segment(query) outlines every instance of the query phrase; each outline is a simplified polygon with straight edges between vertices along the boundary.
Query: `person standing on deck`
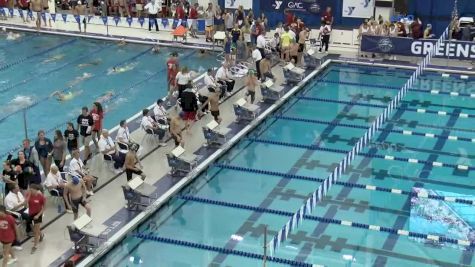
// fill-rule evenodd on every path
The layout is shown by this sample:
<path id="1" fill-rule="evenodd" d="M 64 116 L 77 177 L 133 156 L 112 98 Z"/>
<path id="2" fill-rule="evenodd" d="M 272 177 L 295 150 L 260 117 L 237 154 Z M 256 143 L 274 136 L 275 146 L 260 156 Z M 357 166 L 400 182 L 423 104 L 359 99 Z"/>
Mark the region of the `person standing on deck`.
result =
<path id="1" fill-rule="evenodd" d="M 30 9 L 34 12 L 36 12 L 36 24 L 37 30 L 38 32 L 41 28 L 41 13 L 43 9 L 43 7 L 42 0 L 31 0 L 30 5 Z"/>

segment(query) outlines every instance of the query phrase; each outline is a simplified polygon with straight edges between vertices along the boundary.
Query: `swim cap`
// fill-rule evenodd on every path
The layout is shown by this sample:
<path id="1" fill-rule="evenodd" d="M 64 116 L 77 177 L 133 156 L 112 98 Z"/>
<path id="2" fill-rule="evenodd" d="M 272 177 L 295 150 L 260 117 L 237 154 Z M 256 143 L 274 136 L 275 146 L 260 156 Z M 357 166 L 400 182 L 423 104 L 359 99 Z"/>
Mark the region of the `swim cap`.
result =
<path id="1" fill-rule="evenodd" d="M 82 179 L 78 176 L 73 176 L 72 178 L 72 182 L 75 186 L 76 185 L 80 183 L 80 179 Z"/>

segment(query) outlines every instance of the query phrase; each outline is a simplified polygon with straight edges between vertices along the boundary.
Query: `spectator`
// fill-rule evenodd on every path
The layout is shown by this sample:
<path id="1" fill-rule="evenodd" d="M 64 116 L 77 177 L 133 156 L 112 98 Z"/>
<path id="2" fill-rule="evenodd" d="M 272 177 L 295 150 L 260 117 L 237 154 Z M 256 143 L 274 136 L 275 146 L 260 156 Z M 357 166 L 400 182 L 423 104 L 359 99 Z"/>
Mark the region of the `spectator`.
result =
<path id="1" fill-rule="evenodd" d="M 114 142 L 110 136 L 108 130 L 104 129 L 102 131 L 102 135 L 98 143 L 100 152 L 103 154 L 105 160 L 112 160 L 114 163 L 114 168 L 117 173 L 119 173 L 124 164 L 125 157 L 126 156 L 119 151 L 118 151 Z"/>
<path id="2" fill-rule="evenodd" d="M 245 16 L 246 18 L 243 8 L 242 4 L 241 6 L 240 4 L 235 12 L 235 21 L 238 27 L 238 28 L 242 28 L 244 24 Z"/>
<path id="3" fill-rule="evenodd" d="M 187 88 L 183 93 L 181 100 L 181 107 L 184 114 L 183 120 L 185 121 L 185 128 L 188 134 L 189 132 L 190 134 L 190 129 L 193 122 L 196 121 L 196 117 L 198 109 L 198 100 L 196 94 L 189 88 Z"/>
<path id="4" fill-rule="evenodd" d="M 436 35 L 432 34 L 432 26 L 431 24 L 427 24 L 426 29 L 425 28 L 423 38 L 426 39 L 431 39 L 436 37 L 434 36 Z"/>
<path id="5" fill-rule="evenodd" d="M 83 179 L 80 178 L 80 176 L 72 176 L 71 180 L 65 185 L 64 190 L 64 196 L 67 202 L 67 207 L 72 210 L 75 221 L 78 217 L 79 206 L 82 205 L 86 210 L 87 215 L 91 217 L 91 210 L 90 206 L 86 200 L 87 192 L 87 187 Z"/>
<path id="6" fill-rule="evenodd" d="M 247 23 L 250 27 L 253 24 L 254 20 L 254 15 L 252 10 L 251 8 L 248 12 L 247 16 L 246 17 Z"/>
<path id="7" fill-rule="evenodd" d="M 53 165 L 49 174 L 48 174 L 44 183 L 44 185 L 47 189 L 49 192 L 51 196 L 60 197 L 62 197 L 66 208 L 66 212 L 71 213 L 73 213 L 72 212 L 68 205 L 65 197 L 64 196 L 64 188 L 66 184 L 66 182 L 61 175 L 61 174 L 57 166 Z"/>
<path id="8" fill-rule="evenodd" d="M 255 75 L 254 71 L 250 70 L 248 73 L 248 77 L 247 75 L 245 82 L 245 85 L 247 89 L 246 96 L 246 98 L 250 96 L 251 101 L 249 102 L 252 104 L 254 103 L 255 99 L 255 94 L 258 81 Z"/>
<path id="9" fill-rule="evenodd" d="M 177 86 L 178 86 L 178 99 L 181 99 L 183 91 L 188 88 L 191 84 L 192 79 L 191 76 L 191 75 L 187 67 L 186 66 L 182 68 L 180 72 L 178 72 L 175 78 Z"/>
<path id="10" fill-rule="evenodd" d="M 171 102 L 170 100 L 176 87 L 176 77 L 178 72 L 179 66 L 178 60 L 178 56 L 177 52 L 172 52 L 170 57 L 167 61 L 167 67 L 168 87 L 168 99 L 167 106 L 171 107 Z"/>
<path id="11" fill-rule="evenodd" d="M 257 40 L 258 32 L 257 25 L 257 21 L 253 21 L 250 27 L 250 36 L 251 44 L 255 45 Z"/>
<path id="12" fill-rule="evenodd" d="M 66 143 L 60 130 L 56 130 L 55 133 L 53 144 L 53 149 L 52 156 L 55 164 L 61 173 L 62 171 L 63 173 L 63 168 L 65 163 L 66 155 Z"/>
<path id="13" fill-rule="evenodd" d="M 53 145 L 51 141 L 47 138 L 46 139 L 44 130 L 40 130 L 39 132 L 38 130 L 38 138 L 36 142 L 35 143 L 35 148 L 37 152 L 38 150 L 39 159 L 45 175 L 49 174 L 49 170 L 51 163 L 51 156 L 53 149 Z"/>
<path id="14" fill-rule="evenodd" d="M 12 160 L 11 163 L 14 169 L 17 174 L 18 183 L 19 187 L 22 191 L 27 191 L 29 184 L 34 183 L 38 183 L 39 169 L 38 167 L 28 160 L 27 160 L 23 151 L 18 151 L 18 158 Z M 41 177 L 39 177 L 39 183 L 41 183 Z"/>
<path id="15" fill-rule="evenodd" d="M 0 225 L 3 225 L 0 229 L 0 240 L 3 245 L 3 262 L 2 266 L 5 267 L 8 265 L 15 263 L 17 259 L 13 250 L 12 249 L 12 245 L 16 239 L 17 233 L 16 224 L 14 219 L 11 215 L 7 214 L 4 206 L 0 206 Z"/>
<path id="16" fill-rule="evenodd" d="M 368 22 L 365 18 L 365 20 L 361 25 L 358 30 L 359 32 L 358 38 L 360 41 L 363 34 L 367 34 L 369 33 L 369 29 Z"/>
<path id="17" fill-rule="evenodd" d="M 226 29 L 226 32 L 230 32 L 232 30 L 234 23 L 234 18 L 233 14 L 230 10 L 226 10 L 225 13 L 224 17 L 224 21 Z"/>
<path id="18" fill-rule="evenodd" d="M 175 13 L 175 18 L 178 19 L 182 20 L 185 19 L 185 10 L 183 4 L 179 2 L 176 8 Z"/>
<path id="19" fill-rule="evenodd" d="M 70 172 L 72 176 L 77 176 L 83 180 L 86 186 L 86 191 L 85 193 L 89 195 L 93 195 L 93 188 L 94 182 L 93 184 L 94 177 L 88 174 L 88 170 L 85 168 L 84 164 L 80 158 L 80 154 L 78 150 L 74 150 L 72 154 L 72 158 L 70 161 L 69 168 L 69 172 Z"/>
<path id="20" fill-rule="evenodd" d="M 260 18 L 261 21 L 264 29 L 267 29 L 268 25 L 268 20 L 265 14 L 265 13 L 262 12 Z"/>
<path id="21" fill-rule="evenodd" d="M 383 24 L 385 23 L 381 24 L 380 25 L 380 36 L 389 36 L 389 29 L 387 25 L 388 24 Z"/>
<path id="22" fill-rule="evenodd" d="M 266 55 L 260 62 L 261 80 L 263 82 L 265 82 L 266 78 L 268 78 L 274 80 L 274 75 L 272 74 L 270 60 L 270 55 Z"/>
<path id="23" fill-rule="evenodd" d="M 38 152 L 35 147 L 30 145 L 30 140 L 28 139 L 24 139 L 23 142 L 23 148 L 19 151 L 22 151 L 24 154 L 27 160 L 29 161 L 36 166 L 39 166 L 40 164 Z"/>
<path id="24" fill-rule="evenodd" d="M 400 37 L 407 37 L 407 36 L 406 30 L 404 24 L 400 23 L 402 22 L 397 22 L 397 36 Z"/>
<path id="25" fill-rule="evenodd" d="M 93 119 L 92 138 L 93 141 L 95 145 L 96 149 L 98 149 L 98 143 L 97 143 L 100 138 L 101 134 L 101 131 L 103 127 L 103 123 L 104 115 L 103 109 L 101 103 L 97 102 L 94 102 L 93 105 L 91 112 L 91 115 Z"/>
<path id="26" fill-rule="evenodd" d="M 188 19 L 191 20 L 190 31 L 190 36 L 194 38 L 197 38 L 197 26 L 198 12 L 199 4 L 197 3 L 195 3 L 190 10 L 189 16 Z"/>
<path id="27" fill-rule="evenodd" d="M 461 40 L 462 38 L 462 32 L 458 24 L 459 23 L 455 24 L 454 25 L 452 29 L 452 33 L 451 38 L 454 40 Z"/>
<path id="28" fill-rule="evenodd" d="M 161 146 L 166 146 L 166 143 L 162 142 L 163 137 L 164 138 L 166 130 L 167 127 L 164 127 L 157 123 L 150 117 L 150 113 L 148 109 L 144 109 L 142 112 L 143 115 L 141 123 L 141 126 L 147 133 L 157 135 L 159 139 L 160 143 L 158 144 Z"/>
<path id="29" fill-rule="evenodd" d="M 164 125 L 168 125 L 168 113 L 166 109 L 164 108 L 162 99 L 158 99 L 155 106 L 154 107 L 153 112 L 155 121 L 160 124 Z"/>
<path id="30" fill-rule="evenodd" d="M 332 8 L 329 6 L 328 6 L 323 14 L 322 13 L 321 21 L 323 21 L 325 25 L 332 25 L 334 20 L 332 13 Z"/>
<path id="31" fill-rule="evenodd" d="M 221 67 L 217 70 L 215 77 L 218 82 L 226 84 L 226 88 L 228 95 L 234 88 L 235 82 L 231 75 L 229 71 L 229 65 L 225 63 L 223 63 Z"/>
<path id="32" fill-rule="evenodd" d="M 325 45 L 325 52 L 328 52 L 329 41 L 331 32 L 332 31 L 331 26 L 327 20 L 326 24 L 325 26 L 322 22 L 322 26 L 320 28 L 320 32 L 319 34 L 321 38 L 321 45 L 319 51 L 320 52 L 322 52 L 322 49 Z"/>
<path id="33" fill-rule="evenodd" d="M 171 136 L 173 139 L 176 147 L 181 145 L 182 147 L 184 146 L 184 142 L 181 134 L 182 130 L 180 120 L 178 115 L 173 115 L 170 122 L 170 132 Z"/>
<path id="34" fill-rule="evenodd" d="M 26 222 L 25 227 L 26 225 L 26 232 L 29 236 L 32 230 L 31 227 L 31 218 L 28 213 L 27 204 L 23 195 L 20 191 L 20 188 L 15 184 L 11 184 L 9 188 L 10 192 L 6 195 L 4 200 L 4 204 L 7 210 L 12 212 L 11 214 L 16 217 L 19 217 L 16 219 L 22 219 Z"/>
<path id="35" fill-rule="evenodd" d="M 216 21 L 215 19 L 217 29 L 215 30 L 220 31 L 225 31 L 225 17 L 226 13 L 224 9 L 223 11 L 218 4 L 216 7 L 215 13 Z"/>
<path id="36" fill-rule="evenodd" d="M 77 150 L 78 148 L 78 138 L 79 134 L 77 130 L 75 129 L 74 128 L 74 124 L 70 122 L 67 123 L 67 128 L 64 132 L 64 136 L 67 140 L 67 148 L 70 154 L 71 154 L 73 150 Z"/>
<path id="37" fill-rule="evenodd" d="M 411 25 L 410 25 L 412 33 L 412 37 L 415 39 L 419 39 L 423 37 L 422 26 L 423 25 L 419 23 L 419 19 L 417 17 L 417 19 L 413 21 Z"/>
<path id="38" fill-rule="evenodd" d="M 41 231 L 41 226 L 43 215 L 45 209 L 46 199 L 43 195 L 41 191 L 41 186 L 36 184 L 30 184 L 30 191 L 27 197 L 27 202 L 29 215 L 32 220 L 33 224 L 34 243 L 31 251 L 32 255 L 38 248 L 38 243 L 43 241 L 45 235 Z"/>
<path id="39" fill-rule="evenodd" d="M 125 159 L 125 163 L 126 177 L 129 182 L 132 178 L 132 174 L 135 174 L 140 175 L 143 180 L 147 177 L 146 176 L 142 171 L 143 167 L 136 153 L 138 150 L 138 146 L 139 145 L 133 144 L 129 149 L 126 155 Z"/>
<path id="40" fill-rule="evenodd" d="M 376 36 L 380 34 L 379 27 L 376 23 L 375 21 L 372 21 L 371 20 L 369 29 L 368 34 L 370 35 L 374 35 Z"/>
<path id="41" fill-rule="evenodd" d="M 150 32 L 153 25 L 155 25 L 155 28 L 158 33 L 159 29 L 157 19 L 157 15 L 160 7 L 158 3 L 157 4 L 155 0 L 151 0 L 148 4 L 145 5 L 144 9 L 147 10 L 149 21 L 149 28 L 148 26 L 149 32 Z"/>
<path id="42" fill-rule="evenodd" d="M 260 64 L 261 59 L 262 61 L 262 55 L 259 49 L 257 47 L 253 50 L 252 55 L 252 57 L 255 62 L 256 70 L 258 79 L 262 78 L 261 77 Z"/>
<path id="43" fill-rule="evenodd" d="M 393 23 L 391 23 L 389 29 L 389 36 L 392 37 L 397 37 L 398 35 L 398 30 L 395 24 Z"/>
<path id="44" fill-rule="evenodd" d="M 93 117 L 90 115 L 87 107 L 83 107 L 81 115 L 78 116 L 77 120 L 79 132 L 81 136 L 81 140 L 84 147 L 84 164 L 87 164 L 87 161 L 91 158 L 91 154 L 89 146 L 92 130 L 92 129 L 94 122 Z"/>
<path id="45" fill-rule="evenodd" d="M 17 181 L 16 173 L 13 169 L 10 160 L 7 159 L 7 160 L 3 162 L 2 179 L 5 184 L 5 190 L 4 195 L 6 196 L 9 192 L 10 186 L 17 185 L 18 182 Z"/>

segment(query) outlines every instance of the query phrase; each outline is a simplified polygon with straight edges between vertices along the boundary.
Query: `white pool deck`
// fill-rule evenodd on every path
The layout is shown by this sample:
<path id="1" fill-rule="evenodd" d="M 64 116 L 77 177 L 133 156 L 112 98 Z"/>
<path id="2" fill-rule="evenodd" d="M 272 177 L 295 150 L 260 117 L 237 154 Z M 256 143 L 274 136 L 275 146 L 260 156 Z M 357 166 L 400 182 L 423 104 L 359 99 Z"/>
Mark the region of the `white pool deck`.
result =
<path id="1" fill-rule="evenodd" d="M 17 252 L 18 261 L 14 266 L 48 266 L 71 248 L 72 244 L 65 227 L 73 222 L 73 214 L 64 214 L 43 229 L 46 238 L 34 255 L 30 254 L 32 241 L 28 240 L 23 246 L 24 250 Z M 93 220 L 97 222 L 104 222 L 125 206 L 121 186 L 126 183 L 125 173 L 121 175 L 95 193 L 90 199 Z M 142 160 L 144 171 L 147 175 L 147 182 L 152 184 L 169 171 L 165 156 L 174 146 L 170 141 L 167 147 L 158 148 L 153 144 L 148 143 L 143 144 L 143 156 L 153 149 L 154 151 Z M 137 38 L 146 40 L 155 39 L 172 41 L 171 33 L 165 31 L 155 32 L 148 32 L 147 28 L 141 29 L 109 26 L 109 36 L 128 37 Z M 185 140 L 185 149 L 189 152 L 193 152 L 199 149 L 205 142 L 201 127 L 213 119 L 208 114 L 194 125 L 190 135 L 184 134 Z M 107 182 L 116 175 L 103 165 L 100 157 L 92 159 L 89 166 L 93 174 L 100 177 L 99 186 Z M 232 103 L 243 96 L 246 90 L 241 90 L 221 105 L 221 111 L 223 119 L 223 125 L 228 125 L 233 122 L 235 118 L 232 108 Z M 31 22 L 26 24 L 19 18 L 10 18 L 6 21 L 1 21 L 0 25 L 12 28 L 21 28 L 28 27 L 33 31 L 35 25 Z M 78 33 L 77 24 L 73 23 L 55 23 L 51 29 L 46 27 L 47 31 L 54 30 L 66 31 L 72 33 Z M 58 216 L 56 204 L 49 200 L 44 219 L 45 223 Z M 337 53 L 348 58 L 356 58 L 358 50 L 343 48 L 330 48 L 332 53 Z M 106 30 L 104 25 L 88 25 L 88 33 L 106 35 Z M 138 130 L 132 133 L 133 140 L 141 141 L 144 131 Z M 201 35 L 198 39 L 189 38 L 187 42 L 199 44 L 207 44 Z M 470 63 L 454 61 L 450 61 L 449 66 L 463 66 L 470 67 Z M 282 83 L 282 73 L 279 66 L 274 67 L 274 73 L 278 74 L 277 83 Z M 436 64 L 447 66 L 446 60 L 436 60 Z M 398 57 L 398 60 L 409 60 L 416 63 L 417 59 Z M 120 229 L 126 222 L 117 222 L 116 227 Z M 242 85 L 242 81 L 237 81 L 235 88 L 239 89 Z M 143 103 L 144 108 L 153 103 Z M 85 213 L 84 209 L 80 208 L 80 214 Z M 258 91 L 257 99 L 261 99 Z"/>

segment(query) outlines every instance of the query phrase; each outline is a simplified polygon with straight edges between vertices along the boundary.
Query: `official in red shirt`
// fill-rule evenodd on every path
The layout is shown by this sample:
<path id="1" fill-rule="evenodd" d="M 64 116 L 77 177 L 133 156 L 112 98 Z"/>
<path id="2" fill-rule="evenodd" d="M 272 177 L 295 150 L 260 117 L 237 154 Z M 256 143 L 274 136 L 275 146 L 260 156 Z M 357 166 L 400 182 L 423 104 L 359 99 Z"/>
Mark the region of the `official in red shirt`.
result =
<path id="1" fill-rule="evenodd" d="M 45 207 L 46 199 L 42 193 L 41 194 L 41 189 L 40 185 L 34 184 L 30 184 L 29 191 L 27 198 L 29 216 L 31 217 L 33 222 L 34 244 L 31 252 L 32 254 L 37 250 L 39 242 L 42 242 L 44 236 L 41 232 L 41 228 L 42 218 Z"/>
<path id="2" fill-rule="evenodd" d="M 285 12 L 285 24 L 286 26 L 290 26 L 295 21 L 295 17 L 293 13 L 289 10 L 286 9 Z"/>
<path id="3" fill-rule="evenodd" d="M 326 10 L 323 14 L 321 20 L 325 22 L 326 25 L 332 25 L 333 23 L 333 21 L 332 10 L 330 6 L 329 5 L 326 9 Z M 331 23 L 328 23 L 329 22 Z"/>
<path id="4" fill-rule="evenodd" d="M 180 3 L 177 7 L 176 10 L 176 18 L 179 19 L 184 19 L 185 17 L 185 11 L 183 7 L 183 4 Z"/>
<path id="5" fill-rule="evenodd" d="M 15 219 L 11 215 L 7 214 L 4 206 L 0 206 L 0 241 L 3 245 L 3 266 L 7 266 L 7 264 L 12 264 L 17 260 L 12 249 L 12 245 L 16 238 L 16 226 Z M 9 258 L 11 254 L 11 259 Z"/>
<path id="6" fill-rule="evenodd" d="M 177 52 L 173 52 L 172 54 L 171 52 L 171 57 L 167 60 L 166 65 L 167 63 L 167 71 L 168 89 L 168 93 L 169 91 L 167 106 L 171 106 L 171 104 L 170 100 L 174 91 L 176 87 L 176 76 L 178 72 L 179 69 L 178 56 Z"/>

